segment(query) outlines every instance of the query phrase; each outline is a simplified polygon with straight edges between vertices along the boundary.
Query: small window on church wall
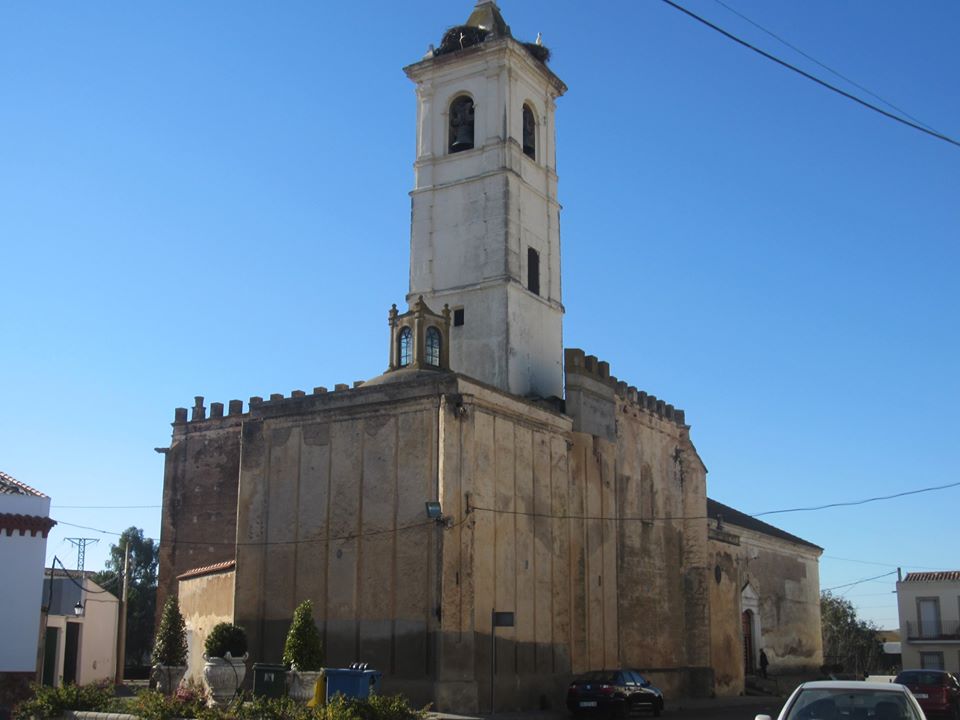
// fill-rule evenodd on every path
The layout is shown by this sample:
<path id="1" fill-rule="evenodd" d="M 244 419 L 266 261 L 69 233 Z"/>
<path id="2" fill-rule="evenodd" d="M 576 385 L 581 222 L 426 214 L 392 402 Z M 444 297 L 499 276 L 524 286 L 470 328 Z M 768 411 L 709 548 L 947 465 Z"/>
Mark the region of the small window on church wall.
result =
<path id="1" fill-rule="evenodd" d="M 433 366 L 440 366 L 441 337 L 439 330 L 434 327 L 429 327 L 426 332 L 425 345 L 425 359 L 427 364 Z"/>
<path id="2" fill-rule="evenodd" d="M 536 123 L 533 112 L 528 105 L 523 105 L 523 127 L 522 132 L 523 148 L 523 152 L 532 159 L 536 160 Z"/>
<path id="3" fill-rule="evenodd" d="M 532 292 L 538 295 L 540 294 L 540 277 L 539 254 L 534 248 L 528 248 L 528 289 Z"/>
<path id="4" fill-rule="evenodd" d="M 450 104 L 449 123 L 449 152 L 454 153 L 474 148 L 474 103 L 468 96 L 459 96 Z"/>
<path id="5" fill-rule="evenodd" d="M 412 332 L 409 327 L 405 327 L 399 332 L 398 343 L 399 367 L 409 366 L 412 361 Z"/>
<path id="6" fill-rule="evenodd" d="M 464 314 L 464 308 L 455 308 L 453 314 L 453 323 L 455 327 L 463 326 L 465 321 Z"/>

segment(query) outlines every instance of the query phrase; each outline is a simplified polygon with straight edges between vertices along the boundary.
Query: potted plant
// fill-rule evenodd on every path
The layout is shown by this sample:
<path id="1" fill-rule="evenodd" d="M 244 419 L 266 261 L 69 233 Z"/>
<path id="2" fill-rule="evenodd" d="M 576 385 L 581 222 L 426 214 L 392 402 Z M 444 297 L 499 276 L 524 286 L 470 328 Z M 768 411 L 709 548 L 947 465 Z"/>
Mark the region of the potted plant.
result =
<path id="1" fill-rule="evenodd" d="M 187 645 L 185 623 L 176 597 L 171 597 L 166 600 L 156 634 L 152 655 L 153 677 L 159 691 L 169 696 L 177 689 L 186 671 Z"/>
<path id="2" fill-rule="evenodd" d="M 214 626 L 206 639 L 204 645 L 205 652 L 204 656 L 205 662 L 203 673 L 205 683 L 209 689 L 213 703 L 219 705 L 227 704 L 237 693 L 245 677 L 247 654 L 247 639 L 245 631 L 240 627 L 231 623 L 222 622 Z"/>
<path id="3" fill-rule="evenodd" d="M 288 674 L 288 695 L 301 702 L 308 702 L 313 696 L 315 686 L 320 677 L 324 659 L 321 638 L 312 615 L 312 600 L 303 600 L 296 609 L 286 638 L 283 655 L 283 663 L 291 668 Z"/>

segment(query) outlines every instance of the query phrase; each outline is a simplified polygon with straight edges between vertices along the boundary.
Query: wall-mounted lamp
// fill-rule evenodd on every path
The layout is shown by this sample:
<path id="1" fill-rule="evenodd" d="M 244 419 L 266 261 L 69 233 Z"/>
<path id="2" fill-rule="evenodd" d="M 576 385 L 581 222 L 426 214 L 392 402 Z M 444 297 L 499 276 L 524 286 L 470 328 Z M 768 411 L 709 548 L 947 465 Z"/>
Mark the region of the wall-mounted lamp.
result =
<path id="1" fill-rule="evenodd" d="M 74 605 L 73 609 L 75 616 L 83 616 L 84 612 L 84 605 L 79 601 Z"/>
<path id="2" fill-rule="evenodd" d="M 439 524 L 449 527 L 452 525 L 452 519 L 443 515 L 441 505 L 439 501 L 425 501 L 425 508 L 428 519 L 433 520 Z"/>

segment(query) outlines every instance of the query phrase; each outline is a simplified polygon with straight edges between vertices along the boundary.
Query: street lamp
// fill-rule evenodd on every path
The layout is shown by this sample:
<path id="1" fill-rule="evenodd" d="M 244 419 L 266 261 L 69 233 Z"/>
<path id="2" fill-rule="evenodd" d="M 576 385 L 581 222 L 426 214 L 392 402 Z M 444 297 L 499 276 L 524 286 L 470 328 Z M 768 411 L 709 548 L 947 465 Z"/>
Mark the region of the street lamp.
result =
<path id="1" fill-rule="evenodd" d="M 74 605 L 73 609 L 75 616 L 79 617 L 84 615 L 84 607 L 82 603 L 78 600 L 76 604 Z"/>

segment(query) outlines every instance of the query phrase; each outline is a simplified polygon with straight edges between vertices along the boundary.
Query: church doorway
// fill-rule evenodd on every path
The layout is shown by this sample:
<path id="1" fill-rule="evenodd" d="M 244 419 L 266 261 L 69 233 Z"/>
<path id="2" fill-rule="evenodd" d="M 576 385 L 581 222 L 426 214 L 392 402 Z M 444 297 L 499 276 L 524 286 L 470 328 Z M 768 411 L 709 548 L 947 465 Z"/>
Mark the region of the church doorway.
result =
<path id="1" fill-rule="evenodd" d="M 753 612 L 750 610 L 745 610 L 742 614 L 742 625 L 745 675 L 755 675 L 754 652 L 753 623 Z"/>

